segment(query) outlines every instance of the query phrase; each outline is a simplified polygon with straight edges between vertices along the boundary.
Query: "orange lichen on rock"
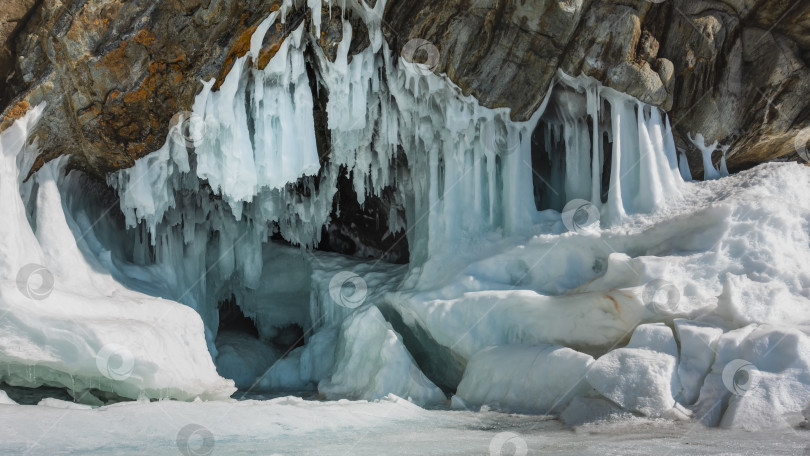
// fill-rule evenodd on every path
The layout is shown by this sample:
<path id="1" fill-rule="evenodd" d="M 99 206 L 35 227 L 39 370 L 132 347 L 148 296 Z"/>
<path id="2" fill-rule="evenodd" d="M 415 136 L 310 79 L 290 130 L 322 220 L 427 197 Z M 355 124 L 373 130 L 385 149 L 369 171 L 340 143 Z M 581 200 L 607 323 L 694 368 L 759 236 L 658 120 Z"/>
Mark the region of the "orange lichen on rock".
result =
<path id="1" fill-rule="evenodd" d="M 280 48 L 281 41 L 277 43 L 274 43 L 266 47 L 261 49 L 257 62 L 258 68 L 262 70 L 268 65 L 270 61 L 276 54 Z"/>
<path id="2" fill-rule="evenodd" d="M 146 29 L 143 29 L 137 33 L 133 39 L 135 42 L 140 44 L 146 47 L 150 47 L 155 41 L 155 35 Z"/>
<path id="3" fill-rule="evenodd" d="M 24 116 L 30 107 L 28 102 L 26 100 L 22 100 L 9 110 L 7 115 L 3 120 L 12 122 Z"/>
<path id="4" fill-rule="evenodd" d="M 113 75 L 115 79 L 124 80 L 126 75 L 130 71 L 129 60 L 127 57 L 127 48 L 129 43 L 127 41 L 123 41 L 118 47 L 108 52 L 95 64 L 96 68 L 108 70 L 111 75 Z"/>
<path id="5" fill-rule="evenodd" d="M 257 25 L 246 29 L 239 35 L 237 37 L 227 56 L 221 72 L 214 86 L 214 90 L 218 90 L 224 82 L 225 78 L 232 68 L 236 60 L 244 56 L 249 51 L 251 38 L 258 26 Z"/>

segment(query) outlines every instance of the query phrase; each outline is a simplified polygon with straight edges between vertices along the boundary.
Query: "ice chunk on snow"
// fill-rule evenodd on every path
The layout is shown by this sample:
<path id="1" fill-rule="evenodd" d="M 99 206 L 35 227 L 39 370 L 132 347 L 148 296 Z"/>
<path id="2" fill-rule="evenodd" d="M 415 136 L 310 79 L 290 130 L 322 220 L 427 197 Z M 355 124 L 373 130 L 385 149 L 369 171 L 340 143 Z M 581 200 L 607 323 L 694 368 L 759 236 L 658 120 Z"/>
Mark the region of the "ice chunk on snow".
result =
<path id="1" fill-rule="evenodd" d="M 590 356 L 564 347 L 549 345 L 533 346 L 521 345 L 505 345 L 481 350 L 470 359 L 456 394 L 467 406 L 478 406 L 485 405 L 504 411 L 547 414 L 560 412 L 572 398 L 587 393 L 591 388 L 585 380 L 585 372 L 594 359 Z"/>
<path id="2" fill-rule="evenodd" d="M 679 390 L 676 373 L 677 363 L 677 349 L 672 332 L 668 327 L 662 324 L 640 325 L 634 333 L 628 347 L 611 351 L 597 359 L 592 365 L 587 374 L 587 380 L 596 390 L 609 399 L 628 410 L 638 412 L 650 417 L 667 416 L 676 416 L 681 413 L 672 413 L 676 404 L 672 393 Z"/>
<path id="3" fill-rule="evenodd" d="M 609 345 L 620 340 L 633 329 L 635 324 L 650 315 L 638 296 L 615 290 L 574 294 L 562 296 L 545 296 L 529 290 L 469 292 L 453 299 L 430 299 L 432 293 L 392 296 L 391 300 L 399 306 L 403 313 L 417 318 L 438 343 L 450 348 L 467 360 L 486 346 L 517 344 L 554 344 L 575 347 L 596 347 Z M 457 292 L 451 288 L 447 292 Z"/>
<path id="4" fill-rule="evenodd" d="M 587 374 L 587 380 L 596 390 L 609 399 L 628 410 L 635 411 L 651 417 L 661 416 L 674 407 L 675 403 L 671 390 L 676 367 L 675 358 L 664 353 L 641 349 L 633 349 L 621 348 L 607 353 L 596 360 Z"/>
<path id="5" fill-rule="evenodd" d="M 625 348 L 641 348 L 660 352 L 678 358 L 678 348 L 671 329 L 663 323 L 656 324 L 646 324 L 638 326 L 634 331 L 629 342 Z"/>
<path id="6" fill-rule="evenodd" d="M 335 366 L 330 378 L 319 382 L 318 391 L 330 399 L 345 398 L 374 400 L 393 394 L 408 399 L 419 405 L 441 402 L 446 399 L 442 391 L 424 376 L 403 344 L 399 336 L 375 306 L 360 309 L 344 320 L 337 346 Z"/>
<path id="7" fill-rule="evenodd" d="M 680 355 L 678 369 L 678 378 L 681 385 L 681 392 L 678 400 L 685 404 L 692 404 L 697 400 L 705 377 L 711 368 L 714 361 L 714 352 L 717 341 L 723 333 L 722 329 L 703 323 L 681 319 L 674 320 L 675 332 L 680 343 Z"/>
<path id="8" fill-rule="evenodd" d="M 783 416 L 788 413 L 799 413 L 810 398 L 810 337 L 796 329 L 751 325 L 725 334 L 718 341 L 715 362 L 701 389 L 700 397 L 694 408 L 698 417 L 705 423 L 710 425 L 719 424 L 724 427 L 741 428 L 752 430 L 786 426 Z"/>

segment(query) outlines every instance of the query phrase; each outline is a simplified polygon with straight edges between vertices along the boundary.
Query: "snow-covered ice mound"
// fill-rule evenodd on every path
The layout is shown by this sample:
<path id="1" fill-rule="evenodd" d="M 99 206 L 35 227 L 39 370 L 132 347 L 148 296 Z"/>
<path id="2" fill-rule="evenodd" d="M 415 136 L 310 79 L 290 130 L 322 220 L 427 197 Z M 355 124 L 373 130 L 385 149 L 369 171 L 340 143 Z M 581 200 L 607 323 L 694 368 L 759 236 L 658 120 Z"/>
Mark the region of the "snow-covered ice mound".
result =
<path id="1" fill-rule="evenodd" d="M 458 393 L 459 399 L 469 396 L 468 406 L 484 404 L 504 410 L 531 408 L 535 413 L 548 413 L 550 404 L 539 399 L 544 388 L 557 389 L 561 380 L 571 388 L 557 396 L 563 406 L 572 398 L 563 395 L 579 389 L 585 401 L 596 393 L 622 409 L 643 415 L 684 419 L 690 416 L 707 424 L 752 429 L 787 425 L 783 415 L 800 411 L 810 398 L 810 298 L 810 206 L 803 197 L 810 189 L 810 168 L 791 163 L 771 163 L 717 181 L 684 184 L 681 199 L 652 214 L 631 215 L 625 223 L 587 231 L 540 234 L 501 243 L 496 252 L 486 252 L 443 277 L 443 284 L 427 290 L 407 289 L 388 295 L 389 302 L 436 342 L 468 361 Z M 560 380 L 553 364 L 548 364 L 542 344 L 560 344 L 595 356 L 597 361 L 565 370 L 570 376 Z M 582 401 L 578 401 L 572 422 L 584 422 Z M 611 414 L 594 405 L 593 420 Z M 550 221 L 545 230 L 560 230 Z M 519 282 L 509 269 L 520 270 Z M 537 391 L 523 394 L 529 385 Z M 577 383 L 585 380 L 592 390 Z"/>
<path id="2" fill-rule="evenodd" d="M 26 158 L 24 147 L 28 131 L 40 111 L 35 110 L 0 135 L 0 197 L 4 212 L 0 230 L 0 380 L 11 385 L 33 387 L 44 385 L 66 387 L 76 398 L 92 391 L 115 394 L 124 398 L 153 397 L 225 399 L 235 391 L 233 382 L 218 376 L 205 343 L 204 327 L 198 314 L 188 307 L 175 302 L 131 291 L 114 279 L 110 273 L 109 252 L 98 257 L 89 255 L 99 241 L 92 230 L 85 229 L 64 210 L 67 204 L 65 190 L 75 183 L 61 174 L 64 161 L 50 162 L 21 192 L 18 162 Z"/>

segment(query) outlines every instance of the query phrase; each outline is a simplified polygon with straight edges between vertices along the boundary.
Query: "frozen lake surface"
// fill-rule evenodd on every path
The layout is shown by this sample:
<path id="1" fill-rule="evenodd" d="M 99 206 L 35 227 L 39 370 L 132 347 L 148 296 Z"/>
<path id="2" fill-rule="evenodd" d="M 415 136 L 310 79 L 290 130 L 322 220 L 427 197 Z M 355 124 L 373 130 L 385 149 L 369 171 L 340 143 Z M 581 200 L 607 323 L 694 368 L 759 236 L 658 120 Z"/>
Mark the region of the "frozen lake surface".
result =
<path id="1" fill-rule="evenodd" d="M 515 454 L 584 455 L 810 455 L 810 431 L 797 426 L 799 419 L 782 429 L 765 432 L 752 432 L 707 428 L 695 423 L 640 419 L 585 426 L 571 430 L 556 420 L 539 416 L 506 414 L 490 411 L 477 412 L 422 409 L 397 398 L 371 403 L 360 401 L 317 402 L 288 397 L 262 401 L 255 400 L 184 403 L 175 401 L 131 402 L 93 409 L 59 408 L 76 405 L 54 401 L 51 406 L 0 405 L 0 454 L 55 455 L 69 454 L 232 455 L 262 454 L 267 455 L 511 455 Z"/>

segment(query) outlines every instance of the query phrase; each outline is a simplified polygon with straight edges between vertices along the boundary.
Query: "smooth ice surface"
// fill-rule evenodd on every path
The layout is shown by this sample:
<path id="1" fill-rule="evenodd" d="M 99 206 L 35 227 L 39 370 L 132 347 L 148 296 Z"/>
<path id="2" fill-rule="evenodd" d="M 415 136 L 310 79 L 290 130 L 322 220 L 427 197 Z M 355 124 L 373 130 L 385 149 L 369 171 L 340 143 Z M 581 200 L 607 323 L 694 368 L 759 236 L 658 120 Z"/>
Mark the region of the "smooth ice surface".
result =
<path id="1" fill-rule="evenodd" d="M 267 401 L 181 403 L 167 401 L 119 404 L 92 410 L 70 410 L 45 406 L 0 406 L 0 426 L 3 430 L 0 453 L 50 456 L 71 454 L 100 455 L 180 454 L 177 443 L 186 444 L 179 431 L 194 423 L 201 432 L 187 439 L 190 450 L 211 450 L 214 455 L 264 454 L 269 455 L 472 455 L 513 454 L 514 444 L 499 446 L 501 442 L 525 443 L 528 455 L 549 454 L 561 456 L 647 456 L 651 454 L 688 455 L 765 455 L 784 456 L 801 455 L 807 446 L 806 431 L 778 430 L 765 433 L 703 428 L 692 423 L 634 418 L 578 427 L 573 431 L 547 417 L 484 412 L 450 411 L 426 411 L 393 396 L 375 403 L 346 401 L 321 403 L 286 397 Z M 206 430 L 213 439 L 213 447 L 203 447 Z"/>
<path id="2" fill-rule="evenodd" d="M 0 390 L 0 405 L 16 405 L 17 403 L 11 399 L 10 399 L 5 391 Z"/>

